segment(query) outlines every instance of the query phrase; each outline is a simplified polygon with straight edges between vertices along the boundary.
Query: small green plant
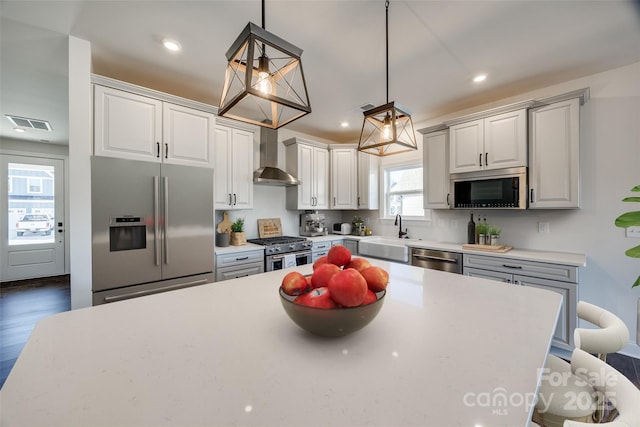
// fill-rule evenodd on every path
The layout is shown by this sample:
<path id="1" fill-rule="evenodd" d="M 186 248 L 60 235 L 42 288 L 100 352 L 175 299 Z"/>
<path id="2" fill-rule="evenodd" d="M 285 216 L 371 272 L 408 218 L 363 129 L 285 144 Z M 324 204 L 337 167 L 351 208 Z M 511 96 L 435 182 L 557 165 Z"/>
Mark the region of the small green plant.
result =
<path id="1" fill-rule="evenodd" d="M 479 222 L 476 227 L 478 234 L 488 234 L 489 228 L 489 224 L 488 224 L 485 222 Z"/>
<path id="2" fill-rule="evenodd" d="M 498 226 L 490 226 L 488 232 L 489 235 L 498 236 L 499 236 L 501 232 L 501 228 Z"/>
<path id="3" fill-rule="evenodd" d="M 231 225 L 231 231 L 234 232 L 242 232 L 244 227 L 244 218 L 237 218 L 235 222 Z"/>
<path id="4" fill-rule="evenodd" d="M 621 215 L 616 218 L 615 223 L 616 227 L 626 228 L 634 226 L 640 226 L 640 211 L 631 211 L 633 212 L 628 212 Z M 629 249 L 625 253 L 627 256 L 635 258 L 640 258 L 640 245 Z M 624 202 L 640 202 L 640 197 L 634 196 L 630 197 L 626 197 L 621 200 Z M 633 287 L 640 286 L 640 274 L 632 286 Z M 632 192 L 640 192 L 640 184 L 631 189 Z"/>

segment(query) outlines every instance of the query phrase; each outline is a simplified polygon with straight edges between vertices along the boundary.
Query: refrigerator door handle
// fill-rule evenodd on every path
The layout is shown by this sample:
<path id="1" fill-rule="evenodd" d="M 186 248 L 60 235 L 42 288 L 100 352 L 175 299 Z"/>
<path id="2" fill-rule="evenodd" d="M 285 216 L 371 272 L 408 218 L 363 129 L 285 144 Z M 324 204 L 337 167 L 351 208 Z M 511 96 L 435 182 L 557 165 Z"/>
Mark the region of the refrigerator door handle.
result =
<path id="1" fill-rule="evenodd" d="M 168 248 L 168 237 L 167 233 L 169 222 L 169 178 L 164 175 L 163 180 L 164 211 L 163 232 L 163 237 L 164 263 L 167 264 L 169 263 Z"/>
<path id="2" fill-rule="evenodd" d="M 159 197 L 158 176 L 154 176 L 153 179 L 154 199 L 153 201 L 154 205 L 153 209 L 154 233 L 154 255 L 155 265 L 160 265 L 159 252 Z"/>

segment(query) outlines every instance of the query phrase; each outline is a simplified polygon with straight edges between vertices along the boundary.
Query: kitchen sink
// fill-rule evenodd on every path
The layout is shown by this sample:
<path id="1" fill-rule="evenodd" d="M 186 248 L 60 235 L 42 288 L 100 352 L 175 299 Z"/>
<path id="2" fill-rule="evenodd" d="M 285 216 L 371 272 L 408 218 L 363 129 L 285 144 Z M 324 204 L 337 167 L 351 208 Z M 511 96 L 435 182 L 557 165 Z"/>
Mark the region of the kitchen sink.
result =
<path id="1" fill-rule="evenodd" d="M 410 239 L 405 239 L 386 237 L 375 237 L 370 239 L 364 239 L 360 240 L 358 248 L 359 255 L 369 256 L 394 261 L 405 262 L 409 262 L 409 249 L 408 244 L 416 240 Z"/>

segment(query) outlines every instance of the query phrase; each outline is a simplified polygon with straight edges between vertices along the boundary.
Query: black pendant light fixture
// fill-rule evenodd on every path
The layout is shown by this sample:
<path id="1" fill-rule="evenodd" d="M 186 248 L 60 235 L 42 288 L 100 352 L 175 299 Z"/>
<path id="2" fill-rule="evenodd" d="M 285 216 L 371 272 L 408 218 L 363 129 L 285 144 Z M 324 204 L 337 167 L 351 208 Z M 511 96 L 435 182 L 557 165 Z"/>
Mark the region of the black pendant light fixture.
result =
<path id="1" fill-rule="evenodd" d="M 250 21 L 226 53 L 228 64 L 218 114 L 222 116 L 265 127 L 276 129 L 311 112 L 307 89 L 301 62 L 302 49 L 301 49 L 265 30 L 265 0 L 262 0 L 262 28 Z"/>
<path id="2" fill-rule="evenodd" d="M 389 42 L 388 20 L 389 2 L 388 0 L 385 3 L 386 33 L 386 104 L 364 111 L 364 118 L 363 125 L 357 150 L 379 156 L 385 156 L 410 151 L 417 150 L 416 138 L 410 113 L 396 102 L 389 102 Z"/>

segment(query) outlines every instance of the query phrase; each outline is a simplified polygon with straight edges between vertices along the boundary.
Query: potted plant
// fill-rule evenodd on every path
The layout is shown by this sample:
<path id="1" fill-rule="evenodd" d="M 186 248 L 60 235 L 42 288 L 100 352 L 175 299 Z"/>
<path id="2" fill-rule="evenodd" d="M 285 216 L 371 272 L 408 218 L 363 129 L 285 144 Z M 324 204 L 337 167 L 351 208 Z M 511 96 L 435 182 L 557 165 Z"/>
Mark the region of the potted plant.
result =
<path id="1" fill-rule="evenodd" d="M 616 218 L 615 225 L 622 228 L 635 227 L 640 227 L 640 211 L 633 211 L 624 213 Z M 637 319 L 636 342 L 640 343 L 640 298 L 637 299 Z M 630 257 L 636 258 L 640 258 L 640 245 L 638 245 L 625 251 L 625 254 Z M 621 200 L 624 202 L 640 202 L 640 197 L 634 196 L 630 197 L 626 197 Z M 632 289 L 634 287 L 640 286 L 640 274 L 632 285 Z M 640 185 L 637 185 L 630 190 L 633 192 L 640 192 Z"/>
<path id="2" fill-rule="evenodd" d="M 489 231 L 489 226 L 486 222 L 482 221 L 479 221 L 476 227 L 476 230 L 478 234 L 478 244 L 484 245 L 487 244 L 487 239 L 486 237 Z"/>
<path id="3" fill-rule="evenodd" d="M 501 232 L 501 228 L 498 226 L 490 226 L 488 230 L 488 234 L 490 235 L 490 244 L 494 246 L 498 245 L 498 239 Z"/>
<path id="4" fill-rule="evenodd" d="M 231 232 L 230 241 L 231 245 L 236 245 L 234 246 L 243 245 L 247 243 L 245 234 L 244 229 L 244 218 L 237 218 L 231 226 Z"/>
<path id="5" fill-rule="evenodd" d="M 615 223 L 616 227 L 626 228 L 634 226 L 636 227 L 640 227 L 640 211 L 634 211 L 632 212 L 628 212 L 621 215 L 616 218 Z M 635 258 L 640 258 L 640 245 L 629 249 L 625 253 L 627 256 Z M 621 200 L 624 202 L 640 202 L 640 197 L 635 196 L 633 197 L 626 197 Z M 632 287 L 640 286 L 640 276 L 638 276 Z M 640 184 L 631 189 L 632 192 L 640 192 Z"/>

